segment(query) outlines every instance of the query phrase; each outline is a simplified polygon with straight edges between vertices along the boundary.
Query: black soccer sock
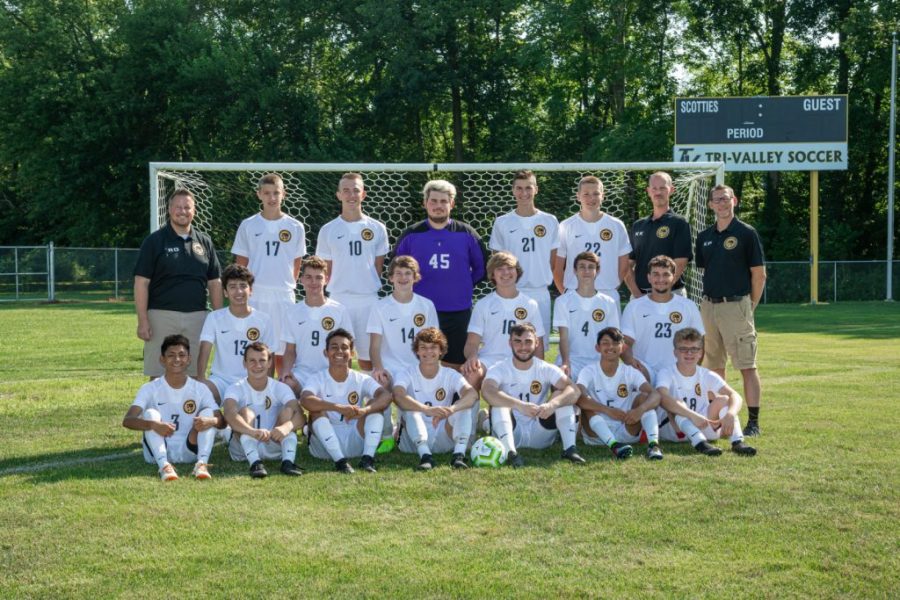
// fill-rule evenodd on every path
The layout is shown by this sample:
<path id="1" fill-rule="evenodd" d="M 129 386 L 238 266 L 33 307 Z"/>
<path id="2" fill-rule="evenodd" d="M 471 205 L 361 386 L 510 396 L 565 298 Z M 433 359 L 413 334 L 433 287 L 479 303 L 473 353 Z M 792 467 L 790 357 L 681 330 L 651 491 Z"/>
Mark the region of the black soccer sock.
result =
<path id="1" fill-rule="evenodd" d="M 759 407 L 748 407 L 749 420 L 754 421 L 758 421 L 759 409 Z"/>

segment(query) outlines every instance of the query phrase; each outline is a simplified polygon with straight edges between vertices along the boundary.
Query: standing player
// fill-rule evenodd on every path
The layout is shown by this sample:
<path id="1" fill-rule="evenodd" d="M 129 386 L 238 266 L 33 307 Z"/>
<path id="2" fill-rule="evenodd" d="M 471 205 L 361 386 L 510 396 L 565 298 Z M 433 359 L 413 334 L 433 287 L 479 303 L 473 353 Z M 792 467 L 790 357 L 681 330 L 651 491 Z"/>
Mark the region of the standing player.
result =
<path id="1" fill-rule="evenodd" d="M 310 413 L 311 431 L 309 438 L 309 449 L 312 456 L 322 459 L 332 458 L 337 471 L 350 474 L 354 472 L 346 457 L 362 456 L 358 467 L 372 473 L 376 472 L 374 456 L 382 434 L 383 412 L 391 403 L 391 394 L 369 376 L 350 368 L 353 350 L 353 336 L 343 329 L 336 329 L 330 333 L 326 339 L 325 353 L 328 359 L 328 369 L 316 373 L 304 384 L 300 399 L 301 405 Z"/>
<path id="2" fill-rule="evenodd" d="M 218 426 L 223 425 L 220 421 L 221 416 L 210 391 L 202 384 L 187 375 L 191 360 L 189 341 L 184 335 L 169 335 L 162 341 L 160 361 L 165 375 L 142 385 L 121 424 L 128 429 L 143 431 L 143 452 L 146 462 L 157 464 L 162 481 L 178 480 L 178 476 L 171 463 L 195 463 L 192 474 L 198 479 L 210 479 L 208 463 Z"/>
<path id="3" fill-rule="evenodd" d="M 465 361 L 464 349 L 472 307 L 474 286 L 484 278 L 487 253 L 477 232 L 467 224 L 450 218 L 451 210 L 455 207 L 456 187 L 444 180 L 435 180 L 427 182 L 423 191 L 427 219 L 406 229 L 397 241 L 394 255 L 412 255 L 418 262 L 422 270 L 422 278 L 415 286 L 415 291 L 433 302 L 437 311 L 441 330 L 448 337 L 449 348 L 444 358 L 444 365 L 459 368 Z"/>
<path id="4" fill-rule="evenodd" d="M 497 217 L 494 223 L 489 244 L 491 251 L 508 251 L 515 255 L 524 272 L 518 288 L 538 303 L 543 322 L 548 325 L 551 321 L 551 302 L 548 287 L 553 281 L 553 269 L 559 244 L 559 224 L 556 216 L 541 211 L 536 208 L 534 199 L 538 192 L 538 187 L 534 173 L 529 170 L 521 170 L 514 175 L 512 189 L 516 202 L 516 210 Z M 549 347 L 549 332 L 543 336 L 544 349 Z"/>
<path id="5" fill-rule="evenodd" d="M 248 344 L 258 341 L 268 344 L 274 344 L 274 333 L 269 315 L 248 305 L 253 292 L 254 276 L 246 267 L 237 264 L 226 267 L 222 277 L 229 306 L 212 312 L 207 317 L 200 335 L 201 342 L 197 365 L 197 379 L 208 386 L 220 406 L 227 387 L 247 375 L 243 360 L 244 351 Z M 211 375 L 206 379 L 207 365 L 213 347 L 215 351 Z"/>
<path id="6" fill-rule="evenodd" d="M 598 332 L 596 348 L 601 358 L 586 367 L 580 373 L 577 383 L 582 395 L 578 404 L 582 411 L 582 432 L 585 443 L 592 445 L 606 445 L 617 458 L 626 458 L 632 455 L 633 449 L 628 445 L 639 441 L 643 429 L 648 439 L 647 459 L 661 460 L 663 455 L 659 446 L 659 427 L 656 409 L 660 402 L 660 395 L 648 382 L 643 373 L 621 361 L 625 338 L 621 331 L 614 327 L 608 327 Z"/>
<path id="7" fill-rule="evenodd" d="M 495 436 L 503 442 L 509 452 L 507 461 L 515 468 L 524 467 L 524 459 L 516 452 L 519 447 L 543 449 L 553 444 L 559 433 L 563 448 L 562 458 L 577 464 L 585 463 L 575 447 L 577 428 L 574 403 L 579 399 L 579 391 L 561 369 L 536 357 L 540 341 L 535 328 L 529 323 L 512 325 L 509 330 L 508 344 L 513 356 L 493 366 L 487 372 L 482 389 L 485 400 L 490 404 L 491 425 Z"/>
<path id="8" fill-rule="evenodd" d="M 284 371 L 280 380 L 290 386 L 298 397 L 305 383 L 316 373 L 327 369 L 328 361 L 324 352 L 326 335 L 337 329 L 344 329 L 353 335 L 353 326 L 349 315 L 344 307 L 334 300 L 325 296 L 325 289 L 328 282 L 328 263 L 318 256 L 311 256 L 302 261 L 300 282 L 304 292 L 304 300 L 291 307 L 287 313 L 281 339 L 285 342 Z"/>
<path id="9" fill-rule="evenodd" d="M 341 215 L 324 225 L 318 235 L 316 254 L 325 260 L 330 277 L 329 290 L 332 298 L 345 307 L 353 324 L 353 332 L 365 332 L 369 314 L 378 298 L 377 294 L 381 287 L 381 274 L 385 256 L 389 250 L 387 232 L 384 224 L 362 213 L 362 204 L 366 194 L 362 176 L 357 173 L 345 173 L 340 180 L 336 195 L 341 203 Z M 360 369 L 369 372 L 372 368 L 369 353 L 369 340 L 367 335 L 360 335 L 357 349 Z"/>
<path id="10" fill-rule="evenodd" d="M 654 208 L 651 215 L 635 221 L 632 227 L 630 239 L 633 249 L 630 255 L 630 264 L 629 275 L 626 281 L 633 298 L 638 298 L 651 291 L 651 285 L 647 277 L 650 261 L 654 256 L 664 255 L 672 258 L 676 265 L 675 283 L 672 290 L 677 294 L 686 295 L 683 274 L 692 257 L 691 230 L 687 220 L 673 212 L 669 202 L 671 194 L 675 191 L 671 176 L 667 173 L 662 171 L 651 174 L 646 190 Z"/>
<path id="11" fill-rule="evenodd" d="M 676 365 L 663 370 L 658 376 L 656 386 L 661 395 L 663 408 L 673 415 L 675 423 L 698 452 L 708 456 L 719 456 L 722 450 L 707 442 L 728 436 L 735 453 L 748 456 L 756 455 L 756 449 L 745 444 L 738 416 L 742 403 L 742 397 L 734 390 L 716 373 L 698 365 L 704 349 L 703 335 L 697 329 L 687 328 L 676 333 L 673 340 Z M 668 441 L 684 441 L 669 422 L 661 430 L 661 436 Z"/>
<path id="12" fill-rule="evenodd" d="M 255 276 L 256 284 L 251 304 L 270 316 L 274 330 L 275 350 L 276 356 L 275 365 L 281 375 L 281 358 L 284 352 L 284 344 L 280 342 L 282 323 L 286 311 L 295 301 L 295 289 L 302 258 L 306 253 L 306 238 L 304 224 L 281 211 L 286 189 L 282 179 L 278 174 L 271 173 L 263 176 L 258 181 L 257 196 L 262 204 L 261 212 L 243 220 L 238 229 L 231 250 L 237 264 L 247 266 Z"/>
<path id="13" fill-rule="evenodd" d="M 554 280 L 560 293 L 578 286 L 572 263 L 577 254 L 583 251 L 592 251 L 600 257 L 600 267 L 595 285 L 598 290 L 614 299 L 617 305 L 621 302 L 618 289 L 623 280 L 627 277 L 629 266 L 628 256 L 632 249 L 628 238 L 627 231 L 622 221 L 601 210 L 604 194 L 603 184 L 596 176 L 586 176 L 581 179 L 578 185 L 578 199 L 581 206 L 580 212 L 563 221 L 560 226 L 560 244 L 554 269 Z"/>
<path id="14" fill-rule="evenodd" d="M 269 348 L 261 342 L 253 342 L 245 349 L 243 361 L 246 369 L 246 377 L 228 387 L 222 409 L 225 419 L 234 433 L 229 445 L 229 452 L 232 460 L 239 461 L 247 460 L 250 465 L 250 475 L 254 478 L 265 478 L 268 474 L 262 461 L 263 458 L 281 460 L 281 472 L 290 476 L 298 476 L 303 473 L 295 463 L 298 439 L 295 430 L 294 419 L 301 424 L 298 429 L 302 430 L 303 416 L 292 390 L 286 385 L 270 377 L 273 356 Z"/>
<path id="15" fill-rule="evenodd" d="M 577 278 L 577 288 L 570 289 L 556 300 L 553 315 L 553 324 L 559 330 L 559 362 L 564 372 L 576 382 L 582 368 L 597 361 L 596 342 L 599 332 L 608 327 L 619 327 L 619 306 L 612 298 L 596 290 L 595 283 L 600 264 L 599 258 L 594 252 L 586 251 L 575 256 L 573 269 Z"/>
<path id="16" fill-rule="evenodd" d="M 447 338 L 437 327 L 428 327 L 416 333 L 412 348 L 418 359 L 418 364 L 398 374 L 393 385 L 393 399 L 403 412 L 404 426 L 401 430 L 400 447 L 401 452 L 417 452 L 420 458 L 418 469 L 429 470 L 434 467 L 433 454 L 452 451 L 451 466 L 456 469 L 466 469 L 465 455 L 473 428 L 471 412 L 478 399 L 478 394 L 457 371 L 441 365 L 440 361 L 447 349 Z"/>

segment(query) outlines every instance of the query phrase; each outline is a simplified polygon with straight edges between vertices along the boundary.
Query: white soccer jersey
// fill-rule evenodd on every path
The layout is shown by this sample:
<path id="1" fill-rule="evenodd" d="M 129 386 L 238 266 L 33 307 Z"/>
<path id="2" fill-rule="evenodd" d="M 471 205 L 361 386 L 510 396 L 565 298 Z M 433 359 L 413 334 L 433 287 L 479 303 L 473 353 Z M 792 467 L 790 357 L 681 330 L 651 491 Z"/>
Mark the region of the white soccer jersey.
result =
<path id="1" fill-rule="evenodd" d="M 461 393 L 467 384 L 463 376 L 455 370 L 440 365 L 436 377 L 429 379 L 423 375 L 418 365 L 416 365 L 403 371 L 395 377 L 394 385 L 405 388 L 408 395 L 426 406 L 450 406 L 455 396 Z"/>
<path id="2" fill-rule="evenodd" d="M 620 327 L 619 308 L 616 302 L 608 296 L 599 292 L 588 298 L 580 296 L 574 288 L 556 299 L 553 314 L 553 325 L 558 328 L 567 327 L 568 335 L 570 360 L 593 361 L 597 359 L 597 353 L 595 347 L 597 343 L 597 334 L 606 327 Z"/>
<path id="3" fill-rule="evenodd" d="M 245 378 L 230 386 L 225 393 L 224 399 L 232 398 L 236 401 L 238 410 L 248 408 L 256 415 L 255 422 L 251 424 L 254 428 L 270 430 L 276 425 L 278 415 L 287 403 L 295 399 L 294 393 L 289 386 L 269 377 L 265 388 L 261 391 L 255 390 Z"/>
<path id="4" fill-rule="evenodd" d="M 473 309 L 468 328 L 468 332 L 481 335 L 483 344 L 478 355 L 481 361 L 488 366 L 509 356 L 511 352 L 509 345 L 509 329 L 512 325 L 528 322 L 533 325 L 539 338 L 546 334 L 537 302 L 520 291 L 514 299 L 501 298 L 495 291 L 477 301 Z"/>
<path id="5" fill-rule="evenodd" d="M 694 376 L 685 376 L 680 373 L 675 365 L 664 369 L 657 375 L 656 388 L 666 388 L 675 399 L 683 401 L 689 408 L 702 415 L 707 415 L 709 408 L 709 392 L 716 394 L 726 385 L 724 380 L 716 373 L 701 366 L 697 366 Z"/>
<path id="6" fill-rule="evenodd" d="M 255 277 L 254 285 L 263 288 L 276 288 L 291 291 L 295 290 L 294 266 L 295 260 L 306 255 L 306 237 L 304 224 L 287 214 L 276 220 L 267 220 L 259 213 L 241 221 L 231 249 L 232 254 L 249 258 L 248 267 Z"/>
<path id="7" fill-rule="evenodd" d="M 523 371 L 514 366 L 512 358 L 508 358 L 488 369 L 485 379 L 491 379 L 497 383 L 501 391 L 524 402 L 540 405 L 545 402 L 554 386 L 567 377 L 559 367 L 533 357 L 531 366 Z M 513 408 L 518 427 L 536 419 L 521 414 Z"/>
<path id="8" fill-rule="evenodd" d="M 163 376 L 141 386 L 132 405 L 140 407 L 142 412 L 152 408 L 158 410 L 163 422 L 169 422 L 175 424 L 176 430 L 171 437 L 167 438 L 167 443 L 181 448 L 186 444 L 188 436 L 193 427 L 193 420 L 204 409 L 218 410 L 218 406 L 208 388 L 193 378 L 188 377 L 184 386 L 179 389 L 172 388 Z"/>
<path id="9" fill-rule="evenodd" d="M 243 356 L 246 346 L 255 341 L 263 342 L 271 349 L 275 349 L 277 341 L 274 337 L 274 331 L 269 316 L 264 312 L 251 308 L 250 314 L 244 318 L 235 317 L 227 307 L 213 311 L 207 315 L 200 336 L 201 342 L 208 342 L 213 344 L 215 350 L 211 373 L 230 384 L 246 376 L 246 370 L 243 363 Z"/>
<path id="10" fill-rule="evenodd" d="M 346 404 L 356 406 L 365 406 L 368 400 L 373 398 L 376 393 L 381 387 L 372 377 L 353 370 L 349 370 L 347 379 L 343 382 L 338 382 L 334 380 L 327 369 L 317 372 L 307 381 L 303 383 L 303 392 L 311 392 L 321 400 L 336 404 Z M 339 413 L 334 411 L 326 411 L 326 415 L 334 426 L 356 427 L 356 420 L 349 422 Z"/>
<path id="11" fill-rule="evenodd" d="M 417 365 L 418 360 L 412 349 L 412 343 L 418 332 L 427 327 L 439 327 L 437 313 L 432 301 L 415 293 L 409 303 L 400 303 L 392 296 L 381 298 L 370 312 L 366 330 L 367 334 L 381 334 L 381 356 L 383 367 L 395 376 L 401 371 Z"/>
<path id="12" fill-rule="evenodd" d="M 344 306 L 331 299 L 327 299 L 324 305 L 313 308 L 302 301 L 290 307 L 283 324 L 282 342 L 294 344 L 296 348 L 296 359 L 294 365 L 286 365 L 295 373 L 302 385 L 313 373 L 328 369 L 328 362 L 323 352 L 327 335 L 333 330 L 342 328 L 355 336 L 350 318 Z"/>
<path id="13" fill-rule="evenodd" d="M 595 282 L 595 287 L 600 290 L 617 289 L 621 283 L 618 271 L 619 257 L 630 254 L 632 247 L 624 223 L 620 220 L 606 213 L 596 222 L 590 223 L 584 220 L 578 212 L 560 223 L 560 245 L 557 256 L 566 258 L 564 277 L 564 285 L 567 290 L 577 288 L 577 278 L 574 271 L 573 263 L 576 256 L 585 251 L 592 251 L 600 257 L 600 269 Z"/>
<path id="14" fill-rule="evenodd" d="M 635 340 L 633 351 L 635 356 L 654 372 L 675 364 L 673 339 L 676 332 L 687 327 L 692 327 L 705 334 L 699 309 L 693 301 L 675 293 L 671 301 L 664 303 L 655 302 L 647 295 L 632 300 L 627 304 L 622 316 L 622 333 Z"/>
<path id="15" fill-rule="evenodd" d="M 553 282 L 550 260 L 551 251 L 559 248 L 559 223 L 555 216 L 538 210 L 535 215 L 524 217 L 517 215 L 514 211 L 497 217 L 493 226 L 489 243 L 490 249 L 496 251 L 506 251 L 515 255 L 524 272 L 517 285 L 523 288 L 531 288 L 546 287 Z"/>
<path id="16" fill-rule="evenodd" d="M 643 374 L 635 368 L 620 362 L 614 375 L 606 376 L 597 360 L 580 371 L 577 383 L 585 388 L 589 396 L 598 403 L 627 412 L 632 409 L 634 400 L 640 390 L 641 385 L 648 383 Z M 616 421 L 603 415 L 609 421 Z"/>
<path id="17" fill-rule="evenodd" d="M 389 251 L 387 231 L 382 223 L 365 215 L 359 221 L 349 222 L 339 217 L 327 223 L 320 229 L 317 241 L 316 254 L 326 260 L 332 261 L 332 267 L 328 289 L 332 294 L 369 294 L 377 292 L 381 287 L 380 273 L 376 273 L 374 262 L 376 257 L 386 255 Z"/>

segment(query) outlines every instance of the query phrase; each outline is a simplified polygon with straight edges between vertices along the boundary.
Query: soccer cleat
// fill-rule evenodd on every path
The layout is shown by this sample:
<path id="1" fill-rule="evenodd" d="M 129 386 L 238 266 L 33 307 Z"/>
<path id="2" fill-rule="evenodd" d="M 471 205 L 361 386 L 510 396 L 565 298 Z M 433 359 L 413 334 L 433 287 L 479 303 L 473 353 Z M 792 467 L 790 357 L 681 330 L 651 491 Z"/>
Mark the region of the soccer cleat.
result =
<path id="1" fill-rule="evenodd" d="M 567 449 L 562 452 L 561 458 L 568 460 L 575 464 L 584 464 L 586 463 L 585 459 L 578 454 L 575 446 L 573 445 Z"/>
<path id="2" fill-rule="evenodd" d="M 386 454 L 392 452 L 396 446 L 396 441 L 392 438 L 384 438 L 380 443 L 376 450 L 376 454 Z"/>
<path id="3" fill-rule="evenodd" d="M 749 456 L 755 456 L 757 452 L 755 448 L 748 445 L 742 440 L 739 440 L 732 443 L 732 451 L 740 455 Z"/>
<path id="4" fill-rule="evenodd" d="M 743 433 L 745 437 L 752 437 L 759 436 L 761 433 L 757 420 L 748 420 L 748 421 L 743 429 Z"/>
<path id="5" fill-rule="evenodd" d="M 196 479 L 201 480 L 207 480 L 212 478 L 212 477 L 208 470 L 209 464 L 197 462 L 193 469 L 192 474 Z"/>
<path id="6" fill-rule="evenodd" d="M 521 468 L 525 466 L 525 462 L 523 458 L 516 452 L 508 452 L 507 463 L 511 465 L 514 468 Z"/>
<path id="7" fill-rule="evenodd" d="M 420 459 L 419 463 L 416 468 L 416 470 L 421 471 L 429 471 L 433 469 L 435 465 L 431 454 L 424 454 Z"/>
<path id="8" fill-rule="evenodd" d="M 161 480 L 165 482 L 174 481 L 179 478 L 174 468 L 171 464 L 167 462 L 163 466 L 159 471 L 160 476 Z"/>
<path id="9" fill-rule="evenodd" d="M 648 446 L 646 455 L 647 459 L 652 460 L 663 460 L 663 454 L 658 444 L 649 444 Z"/>
<path id="10" fill-rule="evenodd" d="M 707 456 L 718 456 L 722 454 L 722 450 L 717 447 L 710 444 L 706 441 L 702 441 L 694 446 L 695 450 Z"/>
<path id="11" fill-rule="evenodd" d="M 375 461 L 373 456 L 367 455 L 363 455 L 360 460 L 358 467 L 363 470 L 370 473 L 377 473 L 377 469 L 375 467 Z"/>
<path id="12" fill-rule="evenodd" d="M 349 463 L 346 458 L 342 458 L 335 462 L 335 467 L 336 471 L 346 474 L 353 474 L 355 471 Z"/>
<path id="13" fill-rule="evenodd" d="M 303 474 L 303 470 L 293 462 L 288 460 L 283 460 L 281 464 L 280 469 L 281 473 L 290 476 L 299 476 Z"/>
<path id="14" fill-rule="evenodd" d="M 451 458 L 450 465 L 455 469 L 468 469 L 468 466 L 465 461 L 465 455 L 462 453 L 454 453 Z"/>
<path id="15" fill-rule="evenodd" d="M 625 444 L 615 442 L 611 448 L 611 452 L 612 451 L 616 459 L 625 459 L 630 458 L 633 454 L 633 450 L 632 446 Z"/>
<path id="16" fill-rule="evenodd" d="M 250 466 L 249 473 L 252 478 L 265 478 L 268 474 L 262 461 L 258 460 Z"/>

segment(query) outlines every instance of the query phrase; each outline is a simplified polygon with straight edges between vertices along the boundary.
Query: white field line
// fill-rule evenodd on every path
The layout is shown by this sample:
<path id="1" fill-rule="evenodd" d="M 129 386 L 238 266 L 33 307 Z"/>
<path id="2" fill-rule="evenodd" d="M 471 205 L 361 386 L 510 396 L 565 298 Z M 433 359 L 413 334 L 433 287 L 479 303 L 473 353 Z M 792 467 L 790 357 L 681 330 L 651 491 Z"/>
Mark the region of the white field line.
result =
<path id="1" fill-rule="evenodd" d="M 68 467 L 82 464 L 86 464 L 110 461 L 131 457 L 138 455 L 138 450 L 131 451 L 99 456 L 74 458 L 66 460 L 52 461 L 0 470 L 0 477 L 9 475 L 38 472 L 53 469 Z"/>

